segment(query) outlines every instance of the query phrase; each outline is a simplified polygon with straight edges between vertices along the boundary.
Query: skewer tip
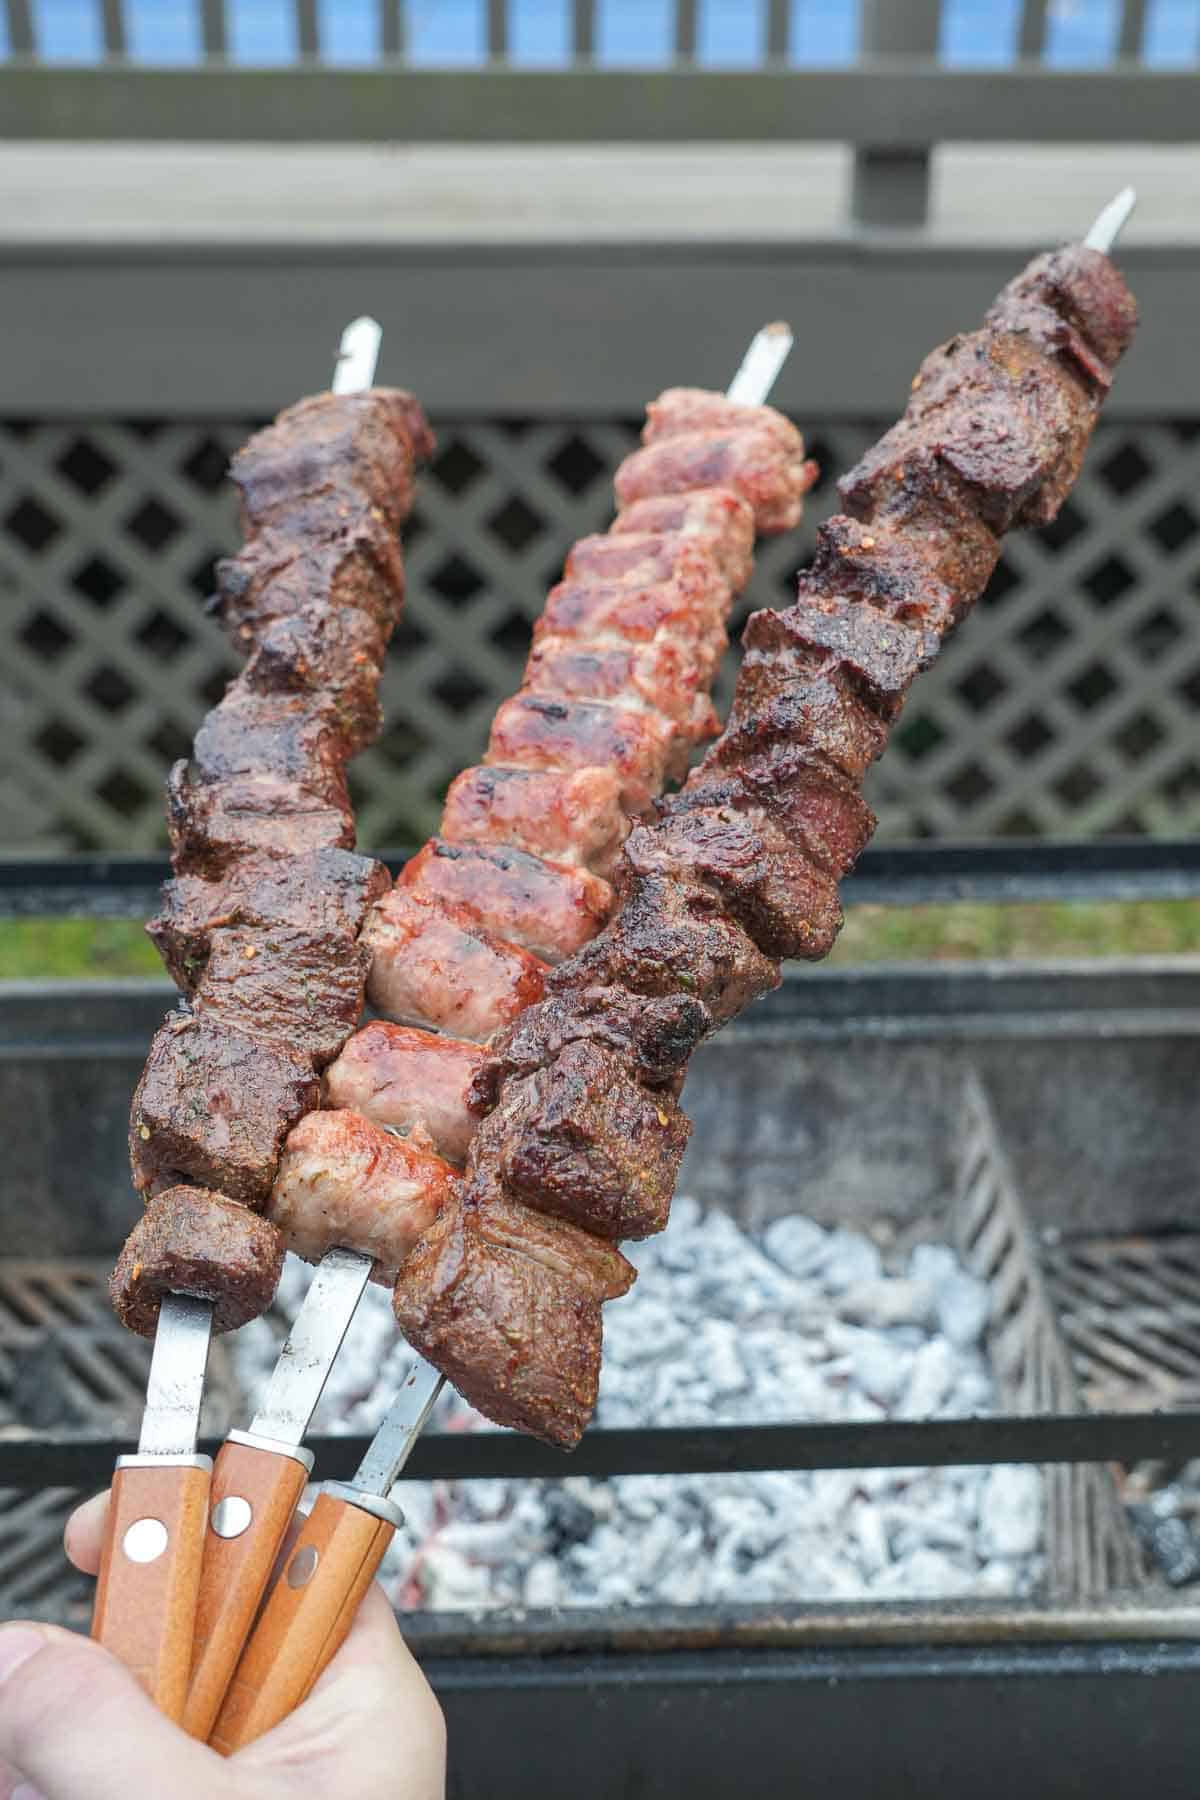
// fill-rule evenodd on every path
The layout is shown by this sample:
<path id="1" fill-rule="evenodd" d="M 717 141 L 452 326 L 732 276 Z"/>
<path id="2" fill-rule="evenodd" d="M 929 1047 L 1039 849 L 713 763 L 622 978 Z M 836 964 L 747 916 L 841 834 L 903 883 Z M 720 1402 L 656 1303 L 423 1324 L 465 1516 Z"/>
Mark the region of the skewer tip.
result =
<path id="1" fill-rule="evenodd" d="M 1107 254 L 1111 252 L 1123 228 L 1134 210 L 1137 198 L 1136 190 L 1131 186 L 1126 186 L 1099 214 L 1083 241 L 1085 246 Z"/>
<path id="2" fill-rule="evenodd" d="M 365 391 L 373 385 L 383 329 L 376 320 L 364 314 L 346 325 L 341 337 L 331 387 L 334 394 L 348 394 Z"/>
<path id="3" fill-rule="evenodd" d="M 734 378 L 726 392 L 728 400 L 745 404 L 764 404 L 793 345 L 793 334 L 786 322 L 776 321 L 765 326 L 756 333 Z"/>

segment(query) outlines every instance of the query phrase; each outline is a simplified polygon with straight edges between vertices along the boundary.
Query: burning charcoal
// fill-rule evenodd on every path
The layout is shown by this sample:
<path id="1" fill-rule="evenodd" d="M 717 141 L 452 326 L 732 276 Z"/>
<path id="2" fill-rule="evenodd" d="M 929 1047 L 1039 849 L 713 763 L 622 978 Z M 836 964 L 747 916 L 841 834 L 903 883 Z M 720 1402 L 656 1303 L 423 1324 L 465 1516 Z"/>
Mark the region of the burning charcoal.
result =
<path id="1" fill-rule="evenodd" d="M 859 1283 L 878 1280 L 882 1274 L 882 1261 L 877 1247 L 860 1234 L 840 1228 L 829 1235 L 826 1256 L 821 1272 L 822 1283 L 830 1294 L 839 1294 Z"/>
<path id="2" fill-rule="evenodd" d="M 556 1553 L 589 1540 L 598 1524 L 596 1514 L 584 1501 L 557 1485 L 550 1485 L 543 1492 L 543 1506 L 546 1517 L 549 1547 Z"/>
<path id="3" fill-rule="evenodd" d="M 940 1330 L 949 1341 L 960 1349 L 968 1349 L 979 1342 L 990 1315 L 990 1298 L 986 1283 L 964 1270 L 951 1250 L 941 1245 L 919 1245 L 913 1251 L 909 1271 L 912 1278 L 925 1283 L 932 1289 Z"/>
<path id="4" fill-rule="evenodd" d="M 989 1468 L 985 1474 L 979 1508 L 980 1547 L 986 1556 L 1011 1556 L 1032 1554 L 1040 1546 L 1042 1530 L 1042 1486 L 1039 1471 L 1033 1467 L 1000 1465 Z"/>
<path id="5" fill-rule="evenodd" d="M 824 1265 L 830 1250 L 830 1234 L 812 1220 L 796 1215 L 775 1220 L 764 1233 L 764 1245 L 769 1254 L 793 1276 L 805 1276 L 817 1273 Z"/>
<path id="6" fill-rule="evenodd" d="M 1186 1521 L 1178 1517 L 1160 1517 L 1152 1505 L 1136 1505 L 1128 1509 L 1133 1525 L 1167 1582 L 1176 1588 L 1190 1585 L 1200 1580 L 1200 1540 Z"/>

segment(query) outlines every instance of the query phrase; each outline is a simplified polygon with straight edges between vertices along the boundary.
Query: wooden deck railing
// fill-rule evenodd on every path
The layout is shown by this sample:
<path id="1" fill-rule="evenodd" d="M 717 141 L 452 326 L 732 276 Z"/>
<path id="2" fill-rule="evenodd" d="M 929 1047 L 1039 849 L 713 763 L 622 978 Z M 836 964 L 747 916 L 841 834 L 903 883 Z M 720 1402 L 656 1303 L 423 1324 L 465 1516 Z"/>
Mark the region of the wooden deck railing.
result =
<path id="1" fill-rule="evenodd" d="M 927 210 L 930 150 L 940 142 L 1000 141 L 1181 143 L 1200 138 L 1200 63 L 1164 68 L 1146 65 L 1147 0 L 1122 0 L 1107 62 L 1069 70 L 1047 63 L 1049 0 L 1023 0 L 1009 64 L 999 67 L 948 66 L 939 53 L 947 11 L 941 0 L 859 0 L 857 57 L 830 69 L 794 64 L 793 0 L 763 0 L 758 10 L 759 62 L 754 68 L 716 69 L 700 59 L 701 0 L 673 0 L 667 66 L 631 69 L 598 64 L 603 0 L 571 0 L 569 51 L 562 68 L 525 67 L 513 55 L 514 0 L 483 0 L 486 56 L 478 66 L 452 70 L 418 66 L 410 59 L 409 0 L 376 0 L 374 57 L 354 67 L 328 61 L 318 0 L 293 0 L 294 60 L 281 66 L 250 67 L 230 61 L 232 5 L 223 0 L 194 0 L 198 59 L 190 66 L 151 67 L 131 57 L 130 10 L 122 0 L 93 0 L 103 54 L 93 65 L 49 61 L 40 53 L 34 0 L 4 0 L 10 56 L 0 64 L 0 139 L 490 142 L 842 141 L 853 145 L 857 161 L 851 214 L 857 223 L 919 224 Z"/>

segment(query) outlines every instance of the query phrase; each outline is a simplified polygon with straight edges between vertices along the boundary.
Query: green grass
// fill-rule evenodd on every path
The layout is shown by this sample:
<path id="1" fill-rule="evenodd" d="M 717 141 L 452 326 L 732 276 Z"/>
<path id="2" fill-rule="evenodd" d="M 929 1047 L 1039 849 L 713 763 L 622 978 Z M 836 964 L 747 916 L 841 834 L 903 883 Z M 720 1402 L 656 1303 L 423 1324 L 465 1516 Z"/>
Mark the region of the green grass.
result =
<path id="1" fill-rule="evenodd" d="M 73 981 L 162 974 L 162 966 L 140 922 L 121 920 L 40 919 L 0 921 L 0 979 L 61 979 Z"/>
<path id="2" fill-rule="evenodd" d="M 889 960 L 926 960 L 1017 959 L 1183 953 L 1200 950 L 1200 904 L 1189 901 L 1150 902 L 1067 902 L 1000 905 L 959 904 L 890 909 L 871 905 L 852 909 L 830 961 L 845 964 Z"/>
<path id="3" fill-rule="evenodd" d="M 830 961 L 840 964 L 886 961 L 1010 959 L 1200 952 L 1200 904 L 1187 901 L 1137 903 L 1058 903 L 1003 905 L 967 904 L 905 908 L 859 907 L 852 909 Z M 162 974 L 160 963 L 140 924 L 133 921 L 38 919 L 0 922 L 0 979 L 86 980 Z"/>

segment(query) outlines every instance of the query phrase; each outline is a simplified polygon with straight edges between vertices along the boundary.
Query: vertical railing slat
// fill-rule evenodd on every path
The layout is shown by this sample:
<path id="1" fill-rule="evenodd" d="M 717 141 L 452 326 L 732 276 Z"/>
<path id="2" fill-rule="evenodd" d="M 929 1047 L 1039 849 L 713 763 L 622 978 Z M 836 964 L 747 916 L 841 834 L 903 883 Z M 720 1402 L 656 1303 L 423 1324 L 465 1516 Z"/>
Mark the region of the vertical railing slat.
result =
<path id="1" fill-rule="evenodd" d="M 591 62 L 595 55 L 595 0 L 573 0 L 573 54 L 576 61 Z"/>
<path id="2" fill-rule="evenodd" d="M 121 59 L 127 55 L 127 41 L 123 0 L 102 0 L 102 32 L 105 56 L 109 59 Z"/>
<path id="3" fill-rule="evenodd" d="M 856 223 L 892 227 L 924 224 L 927 216 L 930 181 L 931 146 L 920 142 L 900 143 L 884 141 L 875 146 L 868 142 L 856 148 L 851 210 Z M 863 59 L 878 57 L 935 60 L 940 39 L 941 0 L 860 0 L 860 46 Z"/>
<path id="4" fill-rule="evenodd" d="M 487 46 L 489 58 L 494 61 L 507 61 L 509 45 L 507 0 L 488 0 L 487 9 Z"/>
<path id="5" fill-rule="evenodd" d="M 224 0 L 202 0 L 201 15 L 202 43 L 205 57 L 209 59 L 224 58 L 228 53 L 227 21 Z"/>
<path id="6" fill-rule="evenodd" d="M 674 50 L 676 58 L 682 61 L 691 61 L 695 59 L 697 44 L 698 0 L 675 0 Z"/>
<path id="7" fill-rule="evenodd" d="M 1048 0 L 1023 0 L 1018 39 L 1018 53 L 1021 58 L 1040 61 L 1044 55 L 1048 12 Z"/>
<path id="8" fill-rule="evenodd" d="M 790 55 L 791 43 L 791 0 L 768 0 L 766 46 L 768 59 L 785 61 Z"/>
<path id="9" fill-rule="evenodd" d="M 304 59 L 316 60 L 320 54 L 320 34 L 318 12 L 318 0 L 295 0 L 296 36 L 299 55 Z"/>
<path id="10" fill-rule="evenodd" d="M 34 56 L 38 52 L 31 0 L 6 0 L 7 25 L 10 54 Z"/>
<path id="11" fill-rule="evenodd" d="M 1146 20 L 1146 0 L 1124 0 L 1118 43 L 1118 54 L 1122 59 L 1141 60 L 1143 49 Z"/>
<path id="12" fill-rule="evenodd" d="M 385 59 L 399 59 L 404 57 L 406 50 L 406 27 L 404 0 L 380 0 L 380 52 Z"/>

